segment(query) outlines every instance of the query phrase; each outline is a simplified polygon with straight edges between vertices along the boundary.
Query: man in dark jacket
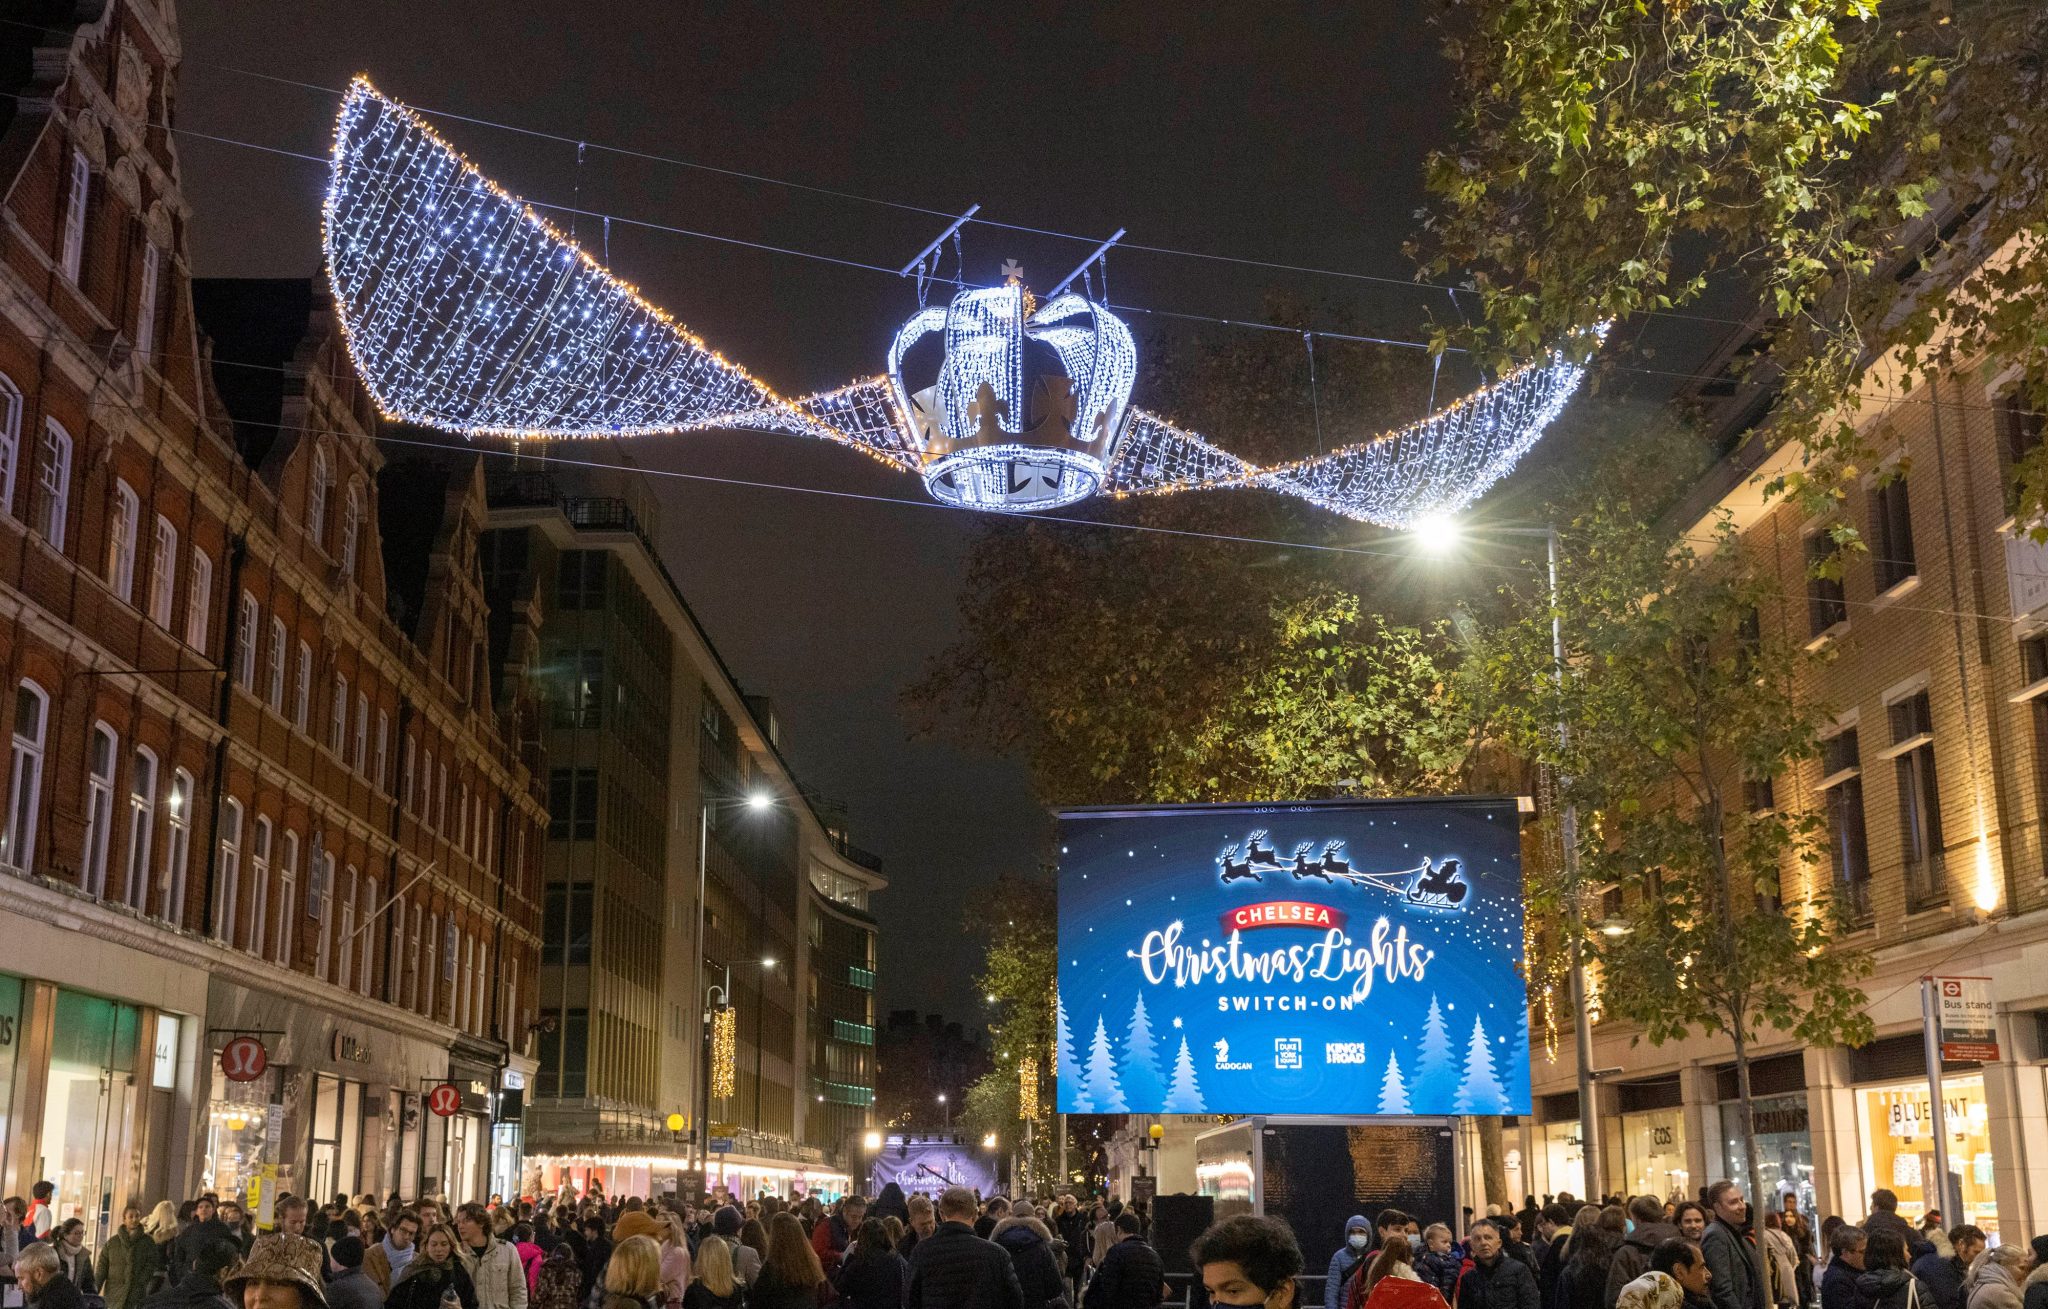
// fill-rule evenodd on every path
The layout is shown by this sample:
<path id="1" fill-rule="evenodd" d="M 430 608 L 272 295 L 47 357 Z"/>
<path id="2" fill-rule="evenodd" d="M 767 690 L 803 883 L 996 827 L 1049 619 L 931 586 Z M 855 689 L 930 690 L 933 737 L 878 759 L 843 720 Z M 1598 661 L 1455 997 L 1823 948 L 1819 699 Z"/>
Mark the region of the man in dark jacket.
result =
<path id="1" fill-rule="evenodd" d="M 26 1309 L 84 1309 L 84 1298 L 78 1287 L 65 1273 L 54 1246 L 47 1241 L 38 1240 L 22 1249 L 14 1262 L 15 1272 Z"/>
<path id="2" fill-rule="evenodd" d="M 1494 1219 L 1481 1219 L 1471 1225 L 1467 1238 L 1468 1256 L 1461 1268 L 1453 1293 L 1458 1309 L 1540 1309 L 1540 1297 L 1534 1275 L 1523 1262 L 1505 1253 L 1503 1225 Z"/>
<path id="3" fill-rule="evenodd" d="M 919 1241 L 910 1257 L 911 1273 L 907 1309 L 1024 1309 L 1021 1288 L 1009 1253 L 993 1242 L 975 1236 L 972 1228 L 978 1209 L 973 1191 L 958 1186 L 946 1189 L 937 1205 L 939 1223 L 933 1234 Z"/>
<path id="4" fill-rule="evenodd" d="M 182 1280 L 186 1272 L 193 1268 L 198 1252 L 214 1242 L 225 1239 L 235 1243 L 238 1257 L 241 1252 L 240 1237 L 218 1218 L 216 1201 L 210 1196 L 204 1196 L 195 1204 L 192 1223 L 180 1232 L 171 1245 L 170 1273 L 174 1284 Z"/>
<path id="5" fill-rule="evenodd" d="M 975 1234 L 984 1239 L 992 1239 L 996 1226 L 1009 1216 L 1009 1202 L 1000 1195 L 988 1200 L 981 1214 L 974 1223 Z"/>
<path id="6" fill-rule="evenodd" d="M 1053 1223 L 1056 1234 L 1065 1245 L 1065 1274 L 1069 1284 L 1070 1295 L 1077 1299 L 1088 1256 L 1091 1227 L 1090 1215 L 1080 1207 L 1073 1194 L 1063 1194 L 1060 1198 L 1060 1206 Z"/>
<path id="7" fill-rule="evenodd" d="M 1678 1238 L 1677 1226 L 1664 1221 L 1664 1204 L 1653 1195 L 1639 1195 L 1629 1202 L 1628 1213 L 1635 1225 L 1613 1255 L 1606 1283 L 1603 1304 L 1609 1309 L 1616 1305 L 1622 1288 L 1651 1269 L 1652 1254 L 1663 1241 Z"/>
<path id="8" fill-rule="evenodd" d="M 1540 1211 L 1539 1234 L 1544 1240 L 1536 1271 L 1538 1288 L 1543 1309 L 1554 1309 L 1560 1277 L 1571 1248 L 1573 1212 L 1562 1202 L 1551 1202 Z"/>
<path id="9" fill-rule="evenodd" d="M 1088 1286 L 1084 1299 L 1084 1309 L 1152 1309 L 1163 1301 L 1165 1272 L 1159 1254 L 1143 1239 L 1141 1219 L 1134 1211 L 1124 1210 L 1115 1220 L 1118 1239 L 1105 1256 Z"/>
<path id="10" fill-rule="evenodd" d="M 1910 1272 L 1932 1292 L 1935 1303 L 1932 1309 L 1964 1309 L 1965 1301 L 1963 1286 L 1973 1261 L 1987 1246 L 1984 1232 L 1974 1225 L 1964 1224 L 1951 1229 L 1949 1237 L 1955 1255 L 1944 1258 L 1932 1245 L 1923 1242 L 1919 1247 L 1922 1252 L 1913 1260 Z"/>
<path id="11" fill-rule="evenodd" d="M 188 1269 L 178 1281 L 143 1302 L 143 1309 L 225 1309 L 226 1302 L 221 1285 L 221 1275 L 241 1260 L 239 1245 L 230 1237 L 222 1236 L 211 1243 L 198 1248 Z"/>
<path id="12" fill-rule="evenodd" d="M 348 1235 L 335 1240 L 327 1253 L 329 1278 L 325 1290 L 328 1309 L 381 1309 L 386 1297 L 363 1271 L 365 1247 L 360 1237 Z"/>
<path id="13" fill-rule="evenodd" d="M 1864 1269 L 1867 1235 L 1860 1227 L 1845 1225 L 1834 1230 L 1831 1240 L 1832 1257 L 1821 1279 L 1820 1298 L 1822 1309 L 1855 1309 L 1857 1304 L 1856 1281 Z"/>
<path id="14" fill-rule="evenodd" d="M 1042 1309 L 1065 1300 L 1067 1293 L 1063 1267 L 1040 1221 L 1033 1217 L 1021 1217 L 1014 1215 L 997 1224 L 991 1239 L 1009 1253 L 1021 1287 L 1026 1309 Z"/>
<path id="15" fill-rule="evenodd" d="M 1887 1232 L 1897 1236 L 1905 1249 L 1910 1250 L 1922 1240 L 1911 1224 L 1897 1214 L 1898 1198 L 1892 1190 L 1882 1188 L 1873 1192 L 1871 1198 L 1872 1212 L 1861 1226 L 1867 1237 Z"/>
<path id="16" fill-rule="evenodd" d="M 1701 1245 L 1712 1276 L 1709 1290 L 1716 1309 L 1771 1309 L 1756 1263 L 1756 1248 L 1746 1230 L 1748 1206 L 1740 1185 L 1724 1179 L 1708 1189 L 1707 1200 L 1711 1216 Z"/>

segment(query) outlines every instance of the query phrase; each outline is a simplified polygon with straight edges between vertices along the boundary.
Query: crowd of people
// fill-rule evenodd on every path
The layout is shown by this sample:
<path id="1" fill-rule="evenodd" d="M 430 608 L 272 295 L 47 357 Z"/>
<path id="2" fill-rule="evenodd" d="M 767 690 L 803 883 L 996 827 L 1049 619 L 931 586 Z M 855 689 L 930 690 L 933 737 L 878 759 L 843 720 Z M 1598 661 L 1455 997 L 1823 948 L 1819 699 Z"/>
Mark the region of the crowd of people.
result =
<path id="1" fill-rule="evenodd" d="M 1943 1225 L 1940 1213 L 1930 1213 L 1916 1226 L 1899 1215 L 1897 1195 L 1884 1188 L 1872 1194 L 1869 1216 L 1858 1225 L 1830 1216 L 1815 1226 L 1790 1195 L 1758 1222 L 1740 1184 L 1723 1180 L 1705 1189 L 1697 1201 L 1641 1196 L 1582 1205 L 1566 1194 L 1539 1206 L 1531 1196 L 1520 1210 L 1469 1218 L 1462 1243 L 1443 1222 L 1424 1227 L 1399 1209 L 1351 1218 L 1323 1279 L 1323 1303 L 1331 1309 L 1358 1309 L 1381 1280 L 1391 1276 L 1428 1284 L 1456 1309 L 1878 1309 L 2048 1309 L 2048 1235 L 2025 1245 L 1995 1245 L 1973 1224 Z"/>
<path id="2" fill-rule="evenodd" d="M 131 1206 L 98 1250 L 88 1249 L 80 1219 L 56 1219 L 47 1182 L 0 1207 L 0 1283 L 24 1309 L 817 1309 L 1151 1309 L 1173 1295 L 1143 1207 L 1065 1194 L 1013 1201 L 956 1187 L 930 1197 L 887 1186 L 874 1198 L 714 1198 L 707 1204 L 590 1195 L 458 1205 L 339 1196 L 317 1209 L 303 1197 L 280 1196 L 265 1231 L 236 1199 L 204 1194 L 181 1205 Z M 1580 1205 L 1568 1195 L 1465 1221 L 1463 1234 L 1392 1208 L 1350 1218 L 1322 1277 L 1305 1276 L 1300 1246 L 1284 1221 L 1242 1216 L 1216 1223 L 1189 1249 L 1191 1303 L 1230 1307 L 1362 1309 L 1388 1278 L 1408 1286 L 1373 1305 L 1506 1309 L 2048 1309 L 2048 1239 L 1995 1247 L 1976 1226 L 1906 1222 L 1891 1191 L 1879 1190 L 1860 1225 L 1829 1217 L 1816 1228 L 1790 1200 L 1757 1223 L 1739 1185 L 1719 1181 L 1694 1202 L 1647 1197 Z"/>

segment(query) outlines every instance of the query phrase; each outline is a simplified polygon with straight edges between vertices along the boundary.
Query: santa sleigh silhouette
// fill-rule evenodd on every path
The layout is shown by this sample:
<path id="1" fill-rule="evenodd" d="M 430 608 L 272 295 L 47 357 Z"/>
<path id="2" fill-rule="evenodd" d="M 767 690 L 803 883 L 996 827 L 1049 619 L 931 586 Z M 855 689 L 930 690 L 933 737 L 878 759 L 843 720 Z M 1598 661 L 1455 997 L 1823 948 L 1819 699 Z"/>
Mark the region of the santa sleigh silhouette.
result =
<path id="1" fill-rule="evenodd" d="M 1318 857 L 1309 858 L 1314 842 L 1299 842 L 1285 861 L 1265 842 L 1269 833 L 1264 829 L 1252 832 L 1243 843 L 1231 843 L 1216 859 L 1222 884 L 1248 880 L 1261 883 L 1266 873 L 1287 874 L 1297 881 L 1317 880 L 1327 884 L 1341 882 L 1384 890 L 1424 907 L 1454 907 L 1466 900 L 1471 888 L 1461 875 L 1461 860 L 1447 857 L 1438 862 L 1426 857 L 1418 867 L 1387 873 L 1360 872 L 1345 858 L 1343 839 L 1327 841 Z"/>

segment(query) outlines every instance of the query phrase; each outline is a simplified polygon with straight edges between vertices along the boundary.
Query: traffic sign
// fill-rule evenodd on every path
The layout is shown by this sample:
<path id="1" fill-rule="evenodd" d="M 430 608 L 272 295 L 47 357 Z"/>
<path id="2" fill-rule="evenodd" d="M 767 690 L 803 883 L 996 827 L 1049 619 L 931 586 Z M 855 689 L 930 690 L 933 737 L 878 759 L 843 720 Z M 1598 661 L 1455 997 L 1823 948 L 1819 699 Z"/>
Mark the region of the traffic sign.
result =
<path id="1" fill-rule="evenodd" d="M 431 1089 L 427 1098 L 428 1108 L 438 1116 L 447 1117 L 452 1116 L 458 1112 L 462 1103 L 462 1092 L 455 1084 L 445 1082 Z"/>
<path id="2" fill-rule="evenodd" d="M 708 1148 L 711 1153 L 723 1155 L 734 1151 L 735 1143 L 733 1139 L 728 1137 L 714 1137 L 710 1139 Z"/>
<path id="3" fill-rule="evenodd" d="M 226 1043 L 221 1051 L 220 1062 L 224 1077 L 231 1082 L 248 1082 L 256 1080 L 267 1070 L 267 1051 L 261 1039 L 247 1035 L 235 1037 Z"/>

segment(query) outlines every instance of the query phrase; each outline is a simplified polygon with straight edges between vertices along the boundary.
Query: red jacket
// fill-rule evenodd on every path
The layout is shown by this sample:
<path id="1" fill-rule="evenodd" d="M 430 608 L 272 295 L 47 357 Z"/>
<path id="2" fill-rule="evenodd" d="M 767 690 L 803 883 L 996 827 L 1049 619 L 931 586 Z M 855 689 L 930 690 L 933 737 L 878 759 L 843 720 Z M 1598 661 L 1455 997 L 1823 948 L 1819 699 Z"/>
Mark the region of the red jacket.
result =
<path id="1" fill-rule="evenodd" d="M 828 1277 L 835 1273 L 852 1238 L 843 1218 L 838 1215 L 827 1213 L 814 1227 L 811 1238 L 811 1243 Z"/>

